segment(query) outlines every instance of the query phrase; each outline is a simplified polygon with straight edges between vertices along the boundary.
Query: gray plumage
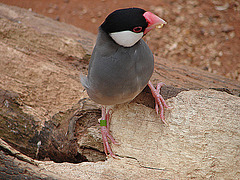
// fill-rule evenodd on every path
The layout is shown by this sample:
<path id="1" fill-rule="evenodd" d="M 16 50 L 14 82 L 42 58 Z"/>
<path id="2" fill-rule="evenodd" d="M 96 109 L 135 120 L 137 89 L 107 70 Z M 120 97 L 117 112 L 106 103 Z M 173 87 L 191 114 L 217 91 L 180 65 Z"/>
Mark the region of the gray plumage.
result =
<path id="1" fill-rule="evenodd" d="M 83 85 L 86 89 L 89 96 L 92 100 L 99 104 L 106 105 L 111 105 L 118 104 L 130 101 L 133 99 L 144 89 L 153 73 L 154 65 L 154 60 L 153 55 L 151 51 L 145 42 L 141 38 L 133 47 L 124 47 L 119 45 L 113 41 L 109 35 L 105 32 L 100 27 L 97 40 L 90 61 L 89 66 L 88 73 L 87 77 L 81 77 L 81 81 Z"/>

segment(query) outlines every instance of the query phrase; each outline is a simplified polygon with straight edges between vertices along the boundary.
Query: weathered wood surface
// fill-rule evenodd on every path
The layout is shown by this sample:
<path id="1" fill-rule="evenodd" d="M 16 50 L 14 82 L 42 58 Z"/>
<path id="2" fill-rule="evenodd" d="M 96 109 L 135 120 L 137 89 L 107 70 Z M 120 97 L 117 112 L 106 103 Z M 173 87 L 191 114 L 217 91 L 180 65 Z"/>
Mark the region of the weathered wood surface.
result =
<path id="1" fill-rule="evenodd" d="M 67 24 L 61 23 L 29 11 L 0 4 L 0 121 L 0 137 L 14 148 L 32 158 L 43 160 L 52 160 L 56 162 L 63 162 L 102 161 L 106 159 L 103 152 L 100 131 L 97 120 L 100 116 L 99 106 L 89 100 L 79 80 L 79 73 L 86 74 L 88 63 L 96 36 Z M 116 139 L 122 143 L 119 147 L 113 146 L 114 151 L 123 159 L 119 160 L 110 159 L 105 162 L 73 164 L 69 163 L 38 162 L 40 167 L 44 170 L 54 172 L 58 180 L 59 175 L 64 179 L 102 179 L 110 179 L 138 177 L 154 177 L 169 178 L 182 177 L 197 178 L 238 177 L 239 155 L 236 147 L 239 143 L 239 100 L 240 86 L 238 82 L 200 70 L 177 64 L 172 63 L 164 59 L 156 58 L 155 63 L 155 70 L 152 80 L 156 84 L 159 80 L 167 84 L 160 91 L 174 109 L 166 112 L 166 118 L 169 123 L 169 127 L 163 126 L 152 108 L 154 107 L 153 100 L 147 88 L 132 103 L 113 107 L 114 111 L 111 128 Z M 15 164 L 6 165 L 13 154 L 7 156 L 5 151 L 1 151 L 1 161 L 6 167 L 19 166 Z M 22 168 L 31 168 L 33 173 L 39 171 L 38 167 L 31 165 Z M 23 179 L 28 172 L 19 172 Z M 9 170 L 2 168 L 1 175 Z M 51 180 L 52 175 L 45 175 Z M 214 89 L 219 91 L 200 89 Z M 41 176 L 37 173 L 36 179 Z M 68 171 L 61 169 L 67 167 Z M 130 174 L 130 169 L 134 169 Z"/>

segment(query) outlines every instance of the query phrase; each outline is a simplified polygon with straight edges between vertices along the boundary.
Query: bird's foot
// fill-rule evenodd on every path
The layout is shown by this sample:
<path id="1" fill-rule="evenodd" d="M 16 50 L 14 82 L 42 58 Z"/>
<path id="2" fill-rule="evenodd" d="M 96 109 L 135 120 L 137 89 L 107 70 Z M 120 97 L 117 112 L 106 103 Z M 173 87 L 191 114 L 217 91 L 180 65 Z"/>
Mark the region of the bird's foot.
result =
<path id="1" fill-rule="evenodd" d="M 162 121 L 166 124 L 167 124 L 165 120 L 164 113 L 164 107 L 168 109 L 170 109 L 173 107 L 168 106 L 165 101 L 163 97 L 159 94 L 160 92 L 161 87 L 165 84 L 163 83 L 158 83 L 157 86 L 156 90 L 155 88 L 151 82 L 149 80 L 148 85 L 151 90 L 152 94 L 155 99 L 155 109 L 157 114 L 159 114 L 159 110 L 160 112 L 160 117 Z M 160 107 L 160 111 L 159 109 Z"/>
<path id="2" fill-rule="evenodd" d="M 108 155 L 108 152 L 112 157 L 117 158 L 117 156 L 113 153 L 109 143 L 108 140 L 109 137 L 110 141 L 112 141 L 113 144 L 117 144 L 117 145 L 119 144 L 113 137 L 110 133 L 109 127 L 109 123 L 111 119 L 112 111 L 111 109 L 107 111 L 107 114 L 106 112 L 106 108 L 104 107 L 102 107 L 102 117 L 100 121 L 101 130 L 103 143 L 104 147 L 105 154 Z"/>

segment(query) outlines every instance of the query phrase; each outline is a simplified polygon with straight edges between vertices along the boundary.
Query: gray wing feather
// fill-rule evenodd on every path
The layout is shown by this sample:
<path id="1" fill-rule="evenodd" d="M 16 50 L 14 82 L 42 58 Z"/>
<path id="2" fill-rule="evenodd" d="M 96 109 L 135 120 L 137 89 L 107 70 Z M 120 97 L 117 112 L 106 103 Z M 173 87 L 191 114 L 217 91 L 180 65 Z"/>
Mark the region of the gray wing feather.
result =
<path id="1" fill-rule="evenodd" d="M 82 84 L 84 87 L 84 88 L 88 89 L 89 87 L 89 85 L 88 80 L 86 76 L 81 74 L 80 76 L 80 80 Z"/>

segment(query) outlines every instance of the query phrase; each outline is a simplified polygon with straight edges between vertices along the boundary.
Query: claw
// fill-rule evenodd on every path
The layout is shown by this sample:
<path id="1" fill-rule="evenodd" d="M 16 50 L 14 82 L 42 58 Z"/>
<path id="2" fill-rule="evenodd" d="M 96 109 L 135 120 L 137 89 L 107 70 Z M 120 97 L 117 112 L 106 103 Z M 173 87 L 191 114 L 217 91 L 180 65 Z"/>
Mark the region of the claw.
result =
<path id="1" fill-rule="evenodd" d="M 151 90 L 152 94 L 155 99 L 155 109 L 157 114 L 159 114 L 159 110 L 160 112 L 160 117 L 164 124 L 167 124 L 165 120 L 164 113 L 164 107 L 168 109 L 172 108 L 171 107 L 167 105 L 163 97 L 159 94 L 160 92 L 160 90 L 163 85 L 166 85 L 163 83 L 158 83 L 156 89 L 155 88 L 151 82 L 149 80 L 148 85 Z M 159 109 L 160 107 L 160 111 Z"/>

